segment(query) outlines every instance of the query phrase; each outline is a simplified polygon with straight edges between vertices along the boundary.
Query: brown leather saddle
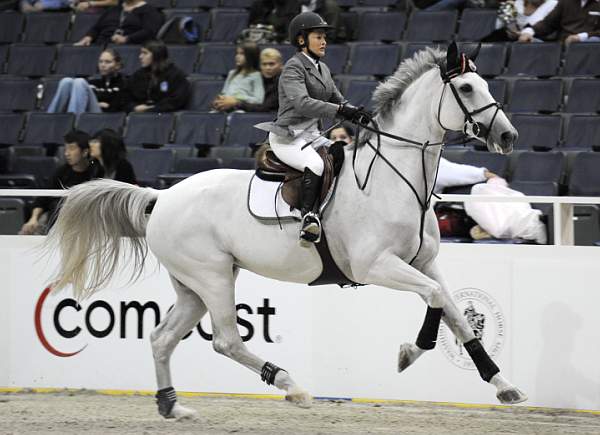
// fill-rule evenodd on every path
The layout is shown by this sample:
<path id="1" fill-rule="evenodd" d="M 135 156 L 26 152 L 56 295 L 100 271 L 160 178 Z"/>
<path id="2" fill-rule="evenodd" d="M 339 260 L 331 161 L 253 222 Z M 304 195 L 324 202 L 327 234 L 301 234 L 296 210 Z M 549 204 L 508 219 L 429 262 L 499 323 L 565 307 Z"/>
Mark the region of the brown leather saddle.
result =
<path id="1" fill-rule="evenodd" d="M 283 183 L 282 188 L 282 195 L 285 201 L 293 207 L 297 209 L 301 208 L 300 202 L 302 187 L 301 185 L 303 173 L 283 163 L 275 154 L 272 150 L 269 144 L 263 144 L 256 153 L 257 165 L 256 176 L 267 181 L 278 181 Z M 341 144 L 334 144 L 328 148 L 323 146 L 315 149 L 324 162 L 324 170 L 320 198 L 321 203 L 325 200 L 332 185 L 342 166 L 344 158 L 344 152 Z"/>

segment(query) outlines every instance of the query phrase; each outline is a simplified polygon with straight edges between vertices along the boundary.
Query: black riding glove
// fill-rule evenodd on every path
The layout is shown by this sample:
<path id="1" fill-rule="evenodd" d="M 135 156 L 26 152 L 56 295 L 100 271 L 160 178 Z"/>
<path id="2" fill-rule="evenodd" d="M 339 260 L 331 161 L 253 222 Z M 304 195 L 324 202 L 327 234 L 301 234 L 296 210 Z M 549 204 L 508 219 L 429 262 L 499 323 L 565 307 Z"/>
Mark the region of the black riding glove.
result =
<path id="1" fill-rule="evenodd" d="M 348 103 L 344 103 L 339 106 L 338 112 L 341 117 L 353 123 L 357 124 L 368 125 L 372 118 L 372 115 L 361 107 L 356 107 Z"/>

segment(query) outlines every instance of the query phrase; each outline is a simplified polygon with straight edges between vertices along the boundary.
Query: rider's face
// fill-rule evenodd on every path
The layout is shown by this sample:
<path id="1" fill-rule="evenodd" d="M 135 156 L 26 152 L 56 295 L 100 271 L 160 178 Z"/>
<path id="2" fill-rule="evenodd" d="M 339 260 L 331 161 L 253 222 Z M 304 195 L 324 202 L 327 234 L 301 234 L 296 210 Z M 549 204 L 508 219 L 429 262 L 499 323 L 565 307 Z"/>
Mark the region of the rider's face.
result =
<path id="1" fill-rule="evenodd" d="M 308 36 L 308 48 L 315 54 L 319 57 L 323 57 L 325 54 L 325 49 L 327 44 L 326 39 L 326 35 L 325 31 L 321 30 L 317 30 L 315 31 L 311 31 Z"/>
<path id="2" fill-rule="evenodd" d="M 349 145 L 352 141 L 352 139 L 344 127 L 340 127 L 332 130 L 331 129 L 330 135 L 330 139 L 334 142 L 341 141 L 345 142 Z"/>

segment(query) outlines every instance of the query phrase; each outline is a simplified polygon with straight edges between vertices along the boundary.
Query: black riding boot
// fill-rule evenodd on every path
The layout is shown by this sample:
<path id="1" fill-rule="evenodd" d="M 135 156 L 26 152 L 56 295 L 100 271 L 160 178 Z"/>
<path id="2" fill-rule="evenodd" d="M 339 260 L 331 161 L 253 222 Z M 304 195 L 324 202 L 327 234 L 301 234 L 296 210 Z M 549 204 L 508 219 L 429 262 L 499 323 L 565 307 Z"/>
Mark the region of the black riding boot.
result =
<path id="1" fill-rule="evenodd" d="M 305 168 L 302 181 L 301 205 L 302 221 L 302 228 L 300 232 L 300 236 L 301 242 L 319 243 L 321 234 L 321 224 L 318 212 L 319 208 L 319 203 L 318 199 L 320 194 L 322 177 L 312 172 L 309 168 Z"/>

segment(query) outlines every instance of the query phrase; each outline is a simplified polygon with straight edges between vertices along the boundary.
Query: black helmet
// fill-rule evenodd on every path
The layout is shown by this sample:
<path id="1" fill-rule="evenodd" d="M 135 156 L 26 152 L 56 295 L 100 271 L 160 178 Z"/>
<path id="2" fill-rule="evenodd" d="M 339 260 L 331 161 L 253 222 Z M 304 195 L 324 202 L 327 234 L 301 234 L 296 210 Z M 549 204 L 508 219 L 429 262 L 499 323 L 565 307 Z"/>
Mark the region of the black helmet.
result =
<path id="1" fill-rule="evenodd" d="M 333 28 L 333 26 L 329 25 L 321 16 L 313 12 L 303 12 L 294 17 L 290 23 L 289 28 L 289 35 L 290 43 L 295 46 L 298 46 L 297 37 L 303 33 L 306 35 L 309 31 L 319 29 L 329 30 Z"/>

